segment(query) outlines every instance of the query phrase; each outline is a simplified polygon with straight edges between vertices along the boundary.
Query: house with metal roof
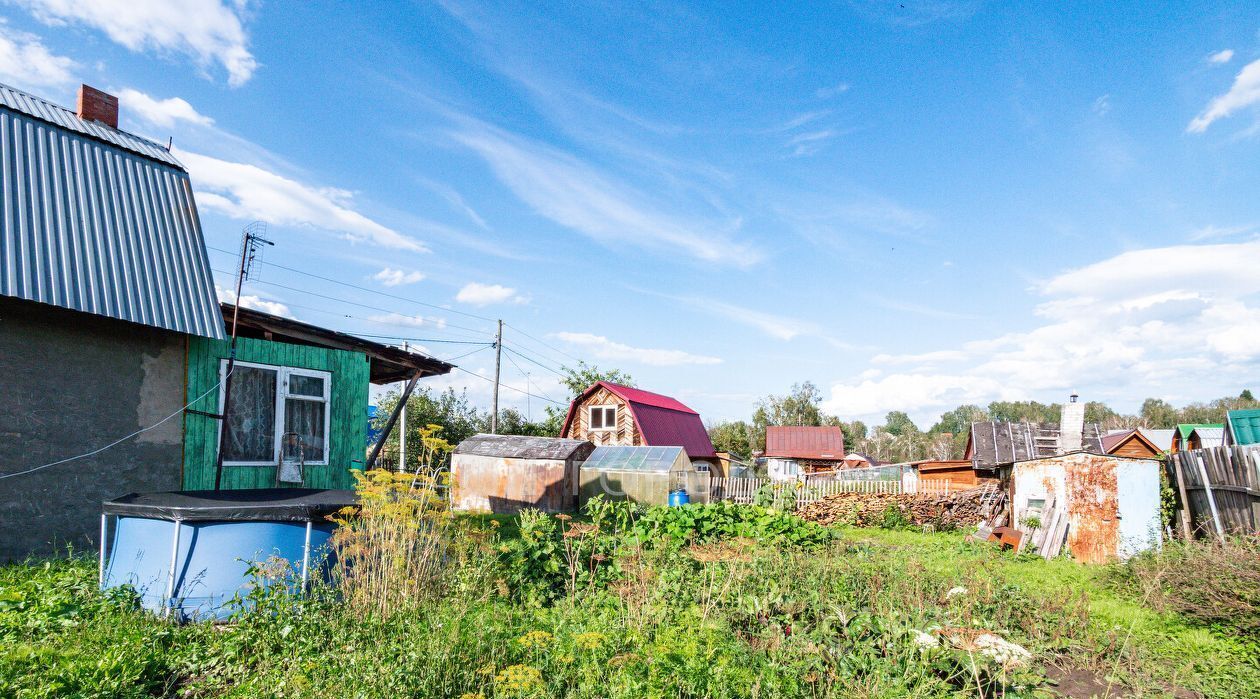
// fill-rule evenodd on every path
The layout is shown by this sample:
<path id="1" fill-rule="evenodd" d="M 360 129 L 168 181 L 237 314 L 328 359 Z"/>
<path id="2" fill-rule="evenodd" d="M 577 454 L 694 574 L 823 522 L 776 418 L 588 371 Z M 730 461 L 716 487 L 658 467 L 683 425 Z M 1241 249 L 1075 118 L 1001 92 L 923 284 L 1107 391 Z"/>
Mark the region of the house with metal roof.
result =
<path id="1" fill-rule="evenodd" d="M 1230 446 L 1244 446 L 1260 444 L 1260 409 L 1240 409 L 1228 411 L 1223 436 L 1224 444 Z"/>
<path id="2" fill-rule="evenodd" d="M 560 437 L 587 440 L 598 446 L 682 446 L 691 460 L 716 461 L 716 454 L 708 433 L 699 414 L 674 398 L 644 390 L 604 381 L 600 381 L 587 388 L 569 406 Z"/>
<path id="3" fill-rule="evenodd" d="M 0 470 L 4 495 L 0 500 L 0 560 L 50 552 L 66 545 L 93 546 L 98 531 L 100 502 L 129 491 L 178 489 L 181 484 L 185 359 L 189 339 L 222 340 L 224 331 L 189 175 L 165 147 L 118 129 L 118 99 L 83 85 L 74 110 L 0 84 L 0 375 L 4 376 L 5 400 L 0 403 Z M 125 436 L 116 446 L 94 453 Z"/>
<path id="4" fill-rule="evenodd" d="M 767 472 L 773 480 L 791 480 L 803 474 L 834 471 L 843 468 L 846 454 L 842 429 L 837 426 L 767 426 L 764 456 Z"/>
<path id="5" fill-rule="evenodd" d="M 1059 423 L 1044 423 L 985 421 L 972 423 L 963 459 L 972 461 L 977 469 L 990 470 L 998 465 L 1080 451 L 1103 454 L 1102 435 L 1099 425 L 1084 422 L 1084 404 L 1078 402 L 1075 393 L 1068 403 L 1063 404 Z"/>
<path id="6" fill-rule="evenodd" d="M 1178 424 L 1175 432 L 1171 452 L 1175 453 L 1181 451 L 1203 448 L 1205 446 L 1219 446 L 1218 439 L 1223 439 L 1223 433 L 1224 423 L 1204 424 Z M 1195 432 L 1201 428 L 1205 431 L 1196 436 Z M 1202 440 L 1206 436 L 1209 444 L 1204 445 Z M 1215 430 L 1222 430 L 1221 436 L 1216 434 Z"/>

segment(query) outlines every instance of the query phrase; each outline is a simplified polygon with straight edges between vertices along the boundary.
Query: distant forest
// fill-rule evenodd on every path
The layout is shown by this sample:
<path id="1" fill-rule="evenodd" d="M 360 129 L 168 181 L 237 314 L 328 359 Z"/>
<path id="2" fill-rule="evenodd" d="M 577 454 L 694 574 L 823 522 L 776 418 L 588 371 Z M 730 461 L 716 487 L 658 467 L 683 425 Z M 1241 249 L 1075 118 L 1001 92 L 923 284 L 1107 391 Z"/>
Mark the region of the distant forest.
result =
<path id="1" fill-rule="evenodd" d="M 971 423 L 985 420 L 1041 422 L 1059 422 L 1061 404 L 1032 401 L 993 401 L 986 406 L 962 405 L 946 412 L 925 432 L 902 411 L 891 411 L 885 417 L 884 424 L 872 427 L 859 420 L 847 422 L 821 411 L 822 393 L 812 382 L 794 385 L 787 395 L 770 395 L 760 401 L 750 420 L 726 421 L 709 425 L 709 433 L 716 448 L 745 459 L 764 448 L 766 426 L 840 426 L 844 432 L 846 451 L 865 453 L 886 462 L 901 462 L 922 459 L 955 459 L 963 456 Z M 1188 404 L 1179 408 L 1160 398 L 1147 398 L 1136 415 L 1123 414 L 1098 401 L 1085 403 L 1085 422 L 1099 424 L 1103 430 L 1143 427 L 1165 430 L 1186 423 L 1221 423 L 1229 410 L 1260 407 L 1250 390 L 1243 390 L 1238 396 Z"/>
<path id="2" fill-rule="evenodd" d="M 844 430 L 846 450 L 866 453 L 883 461 L 898 462 L 929 458 L 962 458 L 971 422 L 989 420 L 1043 422 L 1058 422 L 1061 404 L 1030 401 L 994 401 L 985 406 L 963 405 L 946 412 L 925 432 L 903 411 L 888 412 L 882 425 L 870 426 L 859 420 L 846 422 L 821 410 L 823 396 L 816 384 L 806 382 L 794 385 L 786 395 L 770 395 L 759 401 L 750 419 L 712 423 L 707 429 L 716 448 L 746 460 L 764 448 L 766 426 L 839 426 Z M 1171 428 L 1182 423 L 1220 423 L 1229 409 L 1260 408 L 1260 404 L 1247 389 L 1238 395 L 1177 408 L 1163 399 L 1147 398 L 1136 415 L 1121 414 L 1099 401 L 1086 402 L 1086 422 L 1098 423 L 1104 430 L 1136 427 Z M 407 403 L 408 461 L 418 456 L 419 431 L 433 424 L 441 427 L 441 436 L 454 445 L 476 433 L 489 431 L 490 414 L 471 405 L 464 393 L 419 388 Z M 499 412 L 499 433 L 558 437 L 568 403 L 590 385 L 601 379 L 633 387 L 636 383 L 629 374 L 581 363 L 568 369 L 562 382 L 568 392 L 565 403 L 545 405 L 535 417 L 507 407 Z M 400 397 L 395 390 L 381 397 L 376 427 L 381 428 Z M 383 449 L 382 460 L 397 464 L 397 430 Z"/>

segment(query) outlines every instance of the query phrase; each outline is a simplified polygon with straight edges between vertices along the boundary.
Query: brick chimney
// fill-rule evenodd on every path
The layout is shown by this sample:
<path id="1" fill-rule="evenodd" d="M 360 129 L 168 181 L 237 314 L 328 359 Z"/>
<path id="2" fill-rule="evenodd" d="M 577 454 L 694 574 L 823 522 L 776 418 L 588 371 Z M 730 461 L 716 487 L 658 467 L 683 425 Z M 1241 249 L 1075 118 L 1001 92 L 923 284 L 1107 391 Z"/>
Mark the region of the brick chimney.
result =
<path id="1" fill-rule="evenodd" d="M 89 121 L 96 121 L 112 128 L 118 128 L 118 113 L 119 106 L 117 97 L 84 84 L 79 88 L 77 104 L 77 113 L 80 118 Z"/>
<path id="2" fill-rule="evenodd" d="M 1069 402 L 1063 405 L 1061 411 L 1059 445 L 1059 453 L 1065 453 L 1082 449 L 1085 411 L 1085 405 L 1078 402 L 1078 394 L 1074 391 L 1070 397 Z"/>

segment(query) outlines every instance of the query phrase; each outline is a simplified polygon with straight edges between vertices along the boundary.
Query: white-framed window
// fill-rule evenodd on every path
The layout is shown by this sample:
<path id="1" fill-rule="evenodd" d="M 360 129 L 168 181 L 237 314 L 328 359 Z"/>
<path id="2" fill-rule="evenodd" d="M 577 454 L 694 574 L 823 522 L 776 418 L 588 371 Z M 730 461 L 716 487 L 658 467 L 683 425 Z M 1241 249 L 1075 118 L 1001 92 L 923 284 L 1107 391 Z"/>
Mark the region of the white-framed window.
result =
<path id="1" fill-rule="evenodd" d="M 231 404 L 227 412 L 228 423 L 224 440 L 224 464 L 236 466 L 274 465 L 280 461 L 283 437 L 287 433 L 296 433 L 301 441 L 304 463 L 311 465 L 324 465 L 328 464 L 331 376 L 330 372 L 236 361 L 232 381 Z M 221 360 L 220 406 L 222 405 L 227 365 L 227 360 Z"/>
<path id="2" fill-rule="evenodd" d="M 607 406 L 588 406 L 588 425 L 591 430 L 615 430 L 617 426 L 617 408 L 614 404 Z"/>

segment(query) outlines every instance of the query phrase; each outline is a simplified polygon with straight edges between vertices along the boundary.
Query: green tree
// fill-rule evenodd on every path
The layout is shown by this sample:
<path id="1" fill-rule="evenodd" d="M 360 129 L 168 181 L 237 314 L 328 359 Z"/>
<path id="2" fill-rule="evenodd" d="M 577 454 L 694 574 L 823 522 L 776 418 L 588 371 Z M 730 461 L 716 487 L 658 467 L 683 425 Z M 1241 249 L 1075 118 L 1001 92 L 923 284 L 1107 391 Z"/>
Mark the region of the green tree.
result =
<path id="1" fill-rule="evenodd" d="M 406 424 L 397 426 L 391 433 L 379 458 L 380 466 L 396 469 L 398 463 L 399 435 L 402 429 L 406 430 L 407 454 L 406 465 L 414 467 L 413 459 L 420 453 L 420 430 L 430 425 L 437 425 L 443 428 L 439 436 L 454 445 L 483 430 L 487 418 L 471 405 L 465 392 L 456 393 L 451 387 L 439 393 L 425 386 L 414 390 L 407 403 Z M 375 429 L 383 429 L 390 415 L 398 404 L 401 391 L 393 390 L 386 394 L 378 401 L 379 411 L 373 423 Z"/>
<path id="2" fill-rule="evenodd" d="M 752 427 L 746 421 L 723 421 L 708 427 L 708 432 L 716 450 L 727 452 L 743 461 L 749 461 L 754 448 L 752 437 Z"/>
<path id="3" fill-rule="evenodd" d="M 1257 402 L 1252 393 L 1249 389 L 1243 389 L 1239 396 L 1239 400 L 1248 402 L 1253 403 Z"/>
<path id="4" fill-rule="evenodd" d="M 906 412 L 900 411 L 890 411 L 886 416 L 883 431 L 895 437 L 900 437 L 919 434 L 920 430 L 913 422 Z"/>
<path id="5" fill-rule="evenodd" d="M 558 436 L 560 426 L 554 425 L 548 419 L 538 422 L 528 420 L 524 414 L 513 408 L 508 408 L 500 411 L 497 428 L 498 433 L 506 435 L 539 436 L 552 437 Z M 489 432 L 489 411 L 482 418 L 481 432 Z"/>
<path id="6" fill-rule="evenodd" d="M 846 423 L 834 418 L 834 423 L 842 429 L 844 436 L 844 441 L 846 453 L 857 452 L 864 450 L 864 443 L 868 435 L 868 429 L 865 423 L 860 420 L 856 420 Z"/>
<path id="7" fill-rule="evenodd" d="M 987 411 L 991 420 L 1003 422 L 1051 422 L 1056 423 L 1060 420 L 1061 404 L 1043 404 L 1036 401 L 995 401 L 988 404 Z"/>
<path id="8" fill-rule="evenodd" d="M 1153 429 L 1168 429 L 1175 428 L 1178 423 L 1178 412 L 1169 402 L 1156 398 L 1148 398 L 1142 403 L 1139 413 L 1139 417 L 1145 427 Z"/>
<path id="9" fill-rule="evenodd" d="M 757 449 L 764 449 L 766 426 L 820 426 L 824 424 L 824 416 L 820 408 L 822 397 L 821 391 L 812 382 L 806 381 L 793 385 L 790 392 L 785 396 L 771 395 L 759 401 L 752 418 L 752 440 Z"/>

